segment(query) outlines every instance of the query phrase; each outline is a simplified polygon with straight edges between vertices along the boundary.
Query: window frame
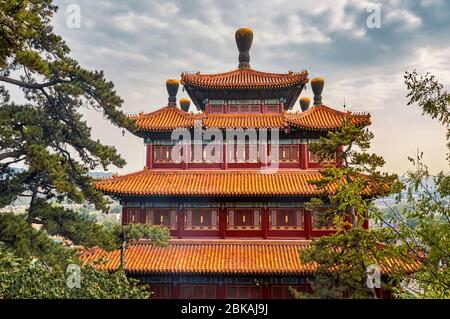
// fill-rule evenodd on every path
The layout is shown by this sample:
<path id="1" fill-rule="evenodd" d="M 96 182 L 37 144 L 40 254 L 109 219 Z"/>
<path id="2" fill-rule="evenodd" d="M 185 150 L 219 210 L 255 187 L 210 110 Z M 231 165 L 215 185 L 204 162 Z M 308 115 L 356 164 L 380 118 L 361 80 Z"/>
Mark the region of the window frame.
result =
<path id="1" fill-rule="evenodd" d="M 186 208 L 184 216 L 184 230 L 219 230 L 219 212 L 217 208 Z M 203 213 L 208 211 L 211 215 L 211 221 L 210 225 L 194 225 L 194 215 L 199 212 Z"/>

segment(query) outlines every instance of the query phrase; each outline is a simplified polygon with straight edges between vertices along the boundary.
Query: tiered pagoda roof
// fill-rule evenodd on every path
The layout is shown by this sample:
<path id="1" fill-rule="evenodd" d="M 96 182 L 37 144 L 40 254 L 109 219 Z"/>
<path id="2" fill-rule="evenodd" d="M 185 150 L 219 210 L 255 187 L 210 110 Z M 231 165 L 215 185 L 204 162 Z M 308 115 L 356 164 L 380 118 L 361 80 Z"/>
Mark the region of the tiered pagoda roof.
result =
<path id="1" fill-rule="evenodd" d="M 183 72 L 181 76 L 181 82 L 199 111 L 205 109 L 205 102 L 209 99 L 272 99 L 282 97 L 285 99 L 285 109 L 291 109 L 297 100 L 305 85 L 309 81 L 307 71 L 303 70 L 298 72 L 276 73 L 263 72 L 255 70 L 250 67 L 250 56 L 249 51 L 251 47 L 253 39 L 253 33 L 251 29 L 245 28 L 240 28 L 235 34 L 237 46 L 239 50 L 239 63 L 238 68 L 231 71 L 212 74 Z"/>
<path id="2" fill-rule="evenodd" d="M 308 73 L 304 70 L 300 72 L 289 72 L 284 74 L 263 72 L 250 69 L 236 69 L 232 71 L 221 73 L 212 74 L 192 73 L 183 72 L 181 75 L 181 85 L 196 87 L 204 89 L 223 90 L 250 90 L 273 89 L 288 88 L 306 84 L 308 81 Z"/>
<path id="3" fill-rule="evenodd" d="M 216 275 L 313 275 L 317 268 L 316 263 L 303 263 L 299 257 L 302 252 L 309 247 L 309 241 L 295 240 L 253 240 L 249 239 L 241 240 L 179 240 L 173 239 L 168 247 L 159 247 L 147 242 L 138 242 L 129 246 L 126 251 L 126 271 L 132 274 L 167 274 L 174 275 L 179 274 Z M 107 252 L 99 248 L 95 248 L 80 255 L 84 264 L 90 263 L 103 270 L 113 271 L 118 269 L 120 262 L 120 250 Z M 382 274 L 391 274 L 399 271 L 414 272 L 420 265 L 419 261 L 404 261 L 400 259 L 385 258 L 380 264 Z M 105 263 L 98 263 L 101 259 Z"/>
<path id="4" fill-rule="evenodd" d="M 138 172 L 96 181 L 95 187 L 107 194 L 118 195 L 165 196 L 213 196 L 217 197 L 234 196 L 306 196 L 321 195 L 320 191 L 308 182 L 321 179 L 320 171 L 314 170 L 283 169 L 267 173 L 257 170 L 185 170 L 144 169 Z M 378 194 L 388 190 L 387 185 L 367 185 L 366 194 Z M 332 193 L 334 189 L 329 187 L 328 192 Z"/>
<path id="5" fill-rule="evenodd" d="M 324 105 L 319 106 L 315 105 L 305 112 L 299 112 L 295 113 L 291 112 L 246 114 L 214 114 L 202 112 L 197 114 L 185 112 L 177 107 L 171 106 L 164 107 L 156 111 L 148 113 L 142 113 L 130 116 L 136 123 L 140 131 L 169 131 L 178 128 L 190 128 L 194 126 L 196 121 L 201 120 L 203 127 L 224 129 L 229 128 L 282 128 L 295 127 L 307 130 L 323 131 L 334 130 L 342 128 L 345 119 L 349 119 L 354 125 L 370 125 L 370 114 L 363 113 L 343 112 L 336 110 Z"/>

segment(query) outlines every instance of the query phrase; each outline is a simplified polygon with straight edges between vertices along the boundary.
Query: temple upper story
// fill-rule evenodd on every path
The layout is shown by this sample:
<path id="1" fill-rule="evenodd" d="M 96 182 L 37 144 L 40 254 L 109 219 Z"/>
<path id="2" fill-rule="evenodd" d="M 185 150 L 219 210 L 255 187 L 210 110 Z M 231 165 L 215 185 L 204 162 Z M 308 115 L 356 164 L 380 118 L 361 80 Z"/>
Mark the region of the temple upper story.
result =
<path id="1" fill-rule="evenodd" d="M 235 36 L 239 54 L 239 64 L 237 69 L 227 72 L 214 74 L 194 73 L 181 73 L 181 80 L 173 79 L 167 80 L 168 104 L 154 111 L 130 116 L 139 129 L 133 133 L 144 139 L 147 149 L 146 168 L 177 169 L 204 169 L 260 168 L 265 165 L 262 161 L 275 154 L 273 146 L 275 139 L 277 144 L 277 158 L 271 160 L 283 168 L 314 169 L 322 167 L 316 157 L 308 151 L 307 145 L 326 135 L 328 131 L 339 130 L 347 120 L 355 125 L 370 126 L 370 115 L 365 113 L 342 112 L 324 104 L 322 98 L 324 79 L 320 77 L 309 80 L 307 71 L 280 73 L 268 73 L 251 69 L 249 52 L 253 38 L 253 32 L 247 28 L 237 30 Z M 184 149 L 181 161 L 174 160 L 172 150 L 179 141 L 173 134 L 176 130 L 188 130 L 193 135 L 200 130 L 196 141 L 192 140 Z M 215 151 L 209 154 L 207 145 L 214 140 L 202 137 L 212 135 L 206 131 L 213 129 L 224 131 L 235 130 L 237 139 L 241 137 L 242 148 L 231 144 L 224 133 L 220 140 L 214 139 L 216 146 Z M 308 97 L 298 98 L 309 81 L 314 94 L 312 108 Z M 182 98 L 177 105 L 177 94 L 181 82 L 190 99 Z M 260 136 L 263 131 L 277 131 L 277 133 L 263 134 L 268 140 L 261 142 Z M 208 154 L 215 158 L 214 163 L 204 159 Z M 196 107 L 195 111 L 191 111 L 191 99 Z M 331 159 L 327 164 L 338 164 L 336 160 Z M 297 99 L 300 105 L 293 110 Z M 202 154 L 195 157 L 195 150 Z M 259 161 L 251 153 L 259 155 Z"/>
<path id="2" fill-rule="evenodd" d="M 250 68 L 250 50 L 253 39 L 253 31 L 248 28 L 239 28 L 235 34 L 236 43 L 239 51 L 239 64 L 237 69 L 227 72 L 214 74 L 196 73 L 181 73 L 181 82 L 198 110 L 213 113 L 266 113 L 292 109 L 308 81 L 308 75 L 307 71 L 294 72 L 290 71 L 282 74 L 257 71 Z"/>
<path id="3" fill-rule="evenodd" d="M 251 69 L 249 52 L 253 38 L 253 32 L 247 28 L 238 29 L 235 35 L 237 46 L 239 50 L 239 64 L 237 69 L 228 72 L 212 74 L 182 72 L 180 82 L 176 79 L 171 79 L 166 82 L 168 94 L 168 104 L 152 112 L 139 114 L 130 116 L 136 123 L 138 127 L 138 135 L 142 137 L 148 137 L 155 133 L 167 132 L 179 128 L 192 128 L 196 125 L 201 125 L 204 129 L 211 128 L 223 129 L 234 128 L 278 129 L 288 132 L 301 130 L 306 131 L 326 131 L 340 129 L 345 118 L 357 125 L 370 125 L 370 115 L 365 113 L 340 112 L 322 103 L 322 93 L 324 86 L 324 79 L 320 77 L 312 79 L 310 83 L 314 96 L 314 104 L 310 109 L 310 99 L 306 97 L 298 98 L 309 81 L 307 71 L 280 73 L 273 73 L 263 72 Z M 176 97 L 180 83 L 189 96 L 196 108 L 196 112 L 189 112 L 191 107 L 190 99 L 184 98 L 180 99 L 178 107 Z M 293 111 L 297 100 L 299 100 L 300 107 Z"/>

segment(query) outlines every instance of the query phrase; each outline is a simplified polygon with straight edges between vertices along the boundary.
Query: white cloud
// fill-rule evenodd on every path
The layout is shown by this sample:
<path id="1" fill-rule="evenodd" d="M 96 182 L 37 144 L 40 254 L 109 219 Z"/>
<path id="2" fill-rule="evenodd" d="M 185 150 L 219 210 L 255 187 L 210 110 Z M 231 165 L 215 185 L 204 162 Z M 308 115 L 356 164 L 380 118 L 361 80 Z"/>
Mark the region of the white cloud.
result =
<path id="1" fill-rule="evenodd" d="M 400 23 L 400 26 L 396 29 L 403 31 L 415 29 L 421 26 L 422 25 L 422 21 L 420 17 L 407 10 L 402 9 L 394 10 L 389 9 L 387 13 L 385 18 L 387 23 L 393 23 L 391 22 L 397 23 L 395 22 Z"/>
<path id="2" fill-rule="evenodd" d="M 450 83 L 450 45 L 447 40 L 449 28 L 442 25 L 436 26 L 434 17 L 449 10 L 437 7 L 433 0 L 422 1 L 422 6 L 414 6 L 406 1 L 382 1 L 382 29 L 367 30 L 365 24 L 367 16 L 366 8 L 368 2 L 355 0 L 318 0 L 301 2 L 288 0 L 248 1 L 233 0 L 221 1 L 204 0 L 180 1 L 155 0 L 151 1 L 116 2 L 79 0 L 82 11 L 82 29 L 70 30 L 65 26 L 65 7 L 75 0 L 56 0 L 61 9 L 54 19 L 55 27 L 73 50 L 73 55 L 83 66 L 104 70 L 107 77 L 115 83 L 118 92 L 124 99 L 124 112 L 152 111 L 168 102 L 164 81 L 171 77 L 178 77 L 182 71 L 222 72 L 237 67 L 237 51 L 234 39 L 234 30 L 247 25 L 255 30 L 254 43 L 250 53 L 252 67 L 264 71 L 285 72 L 290 69 L 297 70 L 307 68 L 311 76 L 322 75 L 327 79 L 323 102 L 340 109 L 345 96 L 348 109 L 373 111 L 374 130 L 377 137 L 376 148 L 389 158 L 390 170 L 405 168 L 407 164 L 400 156 L 401 152 L 428 145 L 423 136 L 434 136 L 438 142 L 444 137 L 438 126 L 420 116 L 420 112 L 413 113 L 414 107 L 407 108 L 402 73 L 415 67 L 421 72 L 432 71 L 443 83 Z M 93 134 L 106 143 L 117 147 L 129 164 L 122 172 L 141 169 L 144 164 L 140 140 L 129 134 L 121 139 L 121 132 L 90 113 L 86 116 L 93 127 Z M 427 148 L 427 152 L 436 159 L 435 166 L 445 168 L 447 164 L 444 160 L 440 161 L 442 149 Z M 392 143 L 401 143 L 402 149 L 397 151 Z M 178 97 L 187 96 L 180 89 Z M 427 130 L 426 134 L 418 131 L 421 127 Z M 394 137 L 389 138 L 391 130 Z"/>
<path id="3" fill-rule="evenodd" d="M 112 18 L 112 23 L 117 29 L 128 32 L 139 32 L 145 29 L 150 28 L 163 29 L 169 27 L 167 22 L 154 17 L 143 15 L 139 15 L 132 12 L 128 12 L 127 14 L 117 16 Z"/>

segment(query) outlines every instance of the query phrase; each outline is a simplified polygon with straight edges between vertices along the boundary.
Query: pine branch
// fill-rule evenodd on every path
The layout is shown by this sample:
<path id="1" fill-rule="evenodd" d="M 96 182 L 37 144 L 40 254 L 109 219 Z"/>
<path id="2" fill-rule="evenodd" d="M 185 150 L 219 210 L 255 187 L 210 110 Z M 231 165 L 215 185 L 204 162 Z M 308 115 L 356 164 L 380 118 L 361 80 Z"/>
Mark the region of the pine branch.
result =
<path id="1" fill-rule="evenodd" d="M 63 83 L 69 83 L 70 81 L 59 79 L 55 79 L 48 82 L 42 83 L 29 83 L 3 76 L 0 75 L 0 81 L 8 83 L 25 88 L 32 89 L 41 89 Z"/>

